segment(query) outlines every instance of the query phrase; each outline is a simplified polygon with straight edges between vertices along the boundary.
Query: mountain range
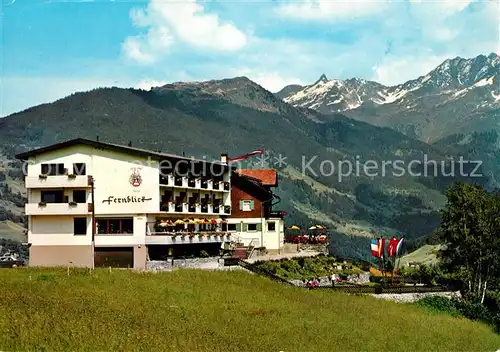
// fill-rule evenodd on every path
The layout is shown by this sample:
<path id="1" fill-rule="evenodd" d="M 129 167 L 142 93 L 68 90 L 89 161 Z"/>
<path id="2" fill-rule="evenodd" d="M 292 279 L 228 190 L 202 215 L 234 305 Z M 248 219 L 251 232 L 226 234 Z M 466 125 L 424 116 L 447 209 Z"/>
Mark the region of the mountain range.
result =
<path id="1" fill-rule="evenodd" d="M 427 74 L 399 85 L 388 87 L 376 82 L 355 78 L 344 80 L 329 80 L 324 74 L 313 84 L 305 87 L 295 85 L 286 87 L 276 94 L 284 101 L 297 107 L 310 108 L 326 114 L 340 112 L 352 118 L 380 126 L 390 127 L 410 136 L 430 143 L 455 134 L 497 129 L 499 125 L 500 91 L 500 58 L 495 52 L 487 56 L 482 55 L 469 59 L 458 57 L 446 60 Z"/>
<path id="2" fill-rule="evenodd" d="M 278 206 L 289 212 L 287 223 L 307 226 L 318 223 L 327 225 L 332 231 L 331 241 L 334 251 L 349 257 L 369 257 L 369 238 L 382 234 L 388 235 L 405 234 L 410 245 L 416 246 L 430 234 L 439 222 L 439 210 L 445 203 L 444 190 L 453 182 L 467 177 L 446 177 L 440 173 L 426 175 L 394 174 L 394 166 L 388 166 L 386 174 L 370 175 L 362 172 L 340 178 L 338 168 L 332 173 L 329 166 L 348 161 L 362 165 L 369 161 L 381 166 L 383 162 L 399 160 L 407 165 L 414 160 L 428 159 L 437 161 L 439 170 L 455 164 L 458 156 L 486 158 L 480 171 L 486 175 L 473 181 L 487 185 L 495 185 L 494 171 L 500 168 L 496 155 L 498 137 L 494 128 L 489 127 L 498 112 L 498 56 L 492 54 L 468 60 L 459 58 L 448 60 L 425 76 L 396 87 L 386 87 L 377 83 L 359 79 L 329 80 L 323 75 L 311 86 L 287 86 L 275 95 L 245 77 L 203 82 L 187 82 L 171 84 L 149 90 L 106 88 L 71 95 L 55 102 L 34 107 L 0 119 L 0 212 L 5 219 L 23 223 L 22 212 L 23 194 L 21 166 L 13 157 L 16 153 L 73 138 L 99 138 L 104 141 L 126 144 L 131 141 L 134 146 L 199 157 L 217 158 L 223 152 L 236 157 L 262 146 L 266 148 L 268 165 L 246 165 L 246 167 L 275 167 L 280 175 L 279 193 L 283 202 Z M 459 111 L 474 130 L 461 130 L 454 111 Z M 431 128 L 429 122 L 421 121 L 422 116 L 432 117 L 435 127 Z M 286 158 L 286 162 L 279 165 L 275 162 L 279 156 Z M 416 165 L 412 171 L 422 171 L 422 165 Z M 466 113 L 476 106 L 476 115 Z M 409 109 L 410 101 L 418 106 Z"/>

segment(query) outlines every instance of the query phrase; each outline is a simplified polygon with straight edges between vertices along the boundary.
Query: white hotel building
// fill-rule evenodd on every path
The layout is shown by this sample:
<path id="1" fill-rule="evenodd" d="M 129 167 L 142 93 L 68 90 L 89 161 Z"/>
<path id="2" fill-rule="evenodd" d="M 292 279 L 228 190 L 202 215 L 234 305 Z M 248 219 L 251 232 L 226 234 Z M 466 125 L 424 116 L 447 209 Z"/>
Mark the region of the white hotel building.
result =
<path id="1" fill-rule="evenodd" d="M 273 212 L 272 207 L 279 198 L 272 193 L 271 188 L 277 186 L 277 176 L 275 170 L 261 170 L 266 179 L 259 179 L 257 170 L 236 170 L 225 162 L 225 157 L 219 162 L 210 162 L 125 146 L 84 139 L 76 139 L 20 154 L 17 158 L 25 161 L 27 200 L 25 211 L 28 221 L 29 266 L 71 266 L 88 267 L 113 265 L 143 268 L 151 257 L 165 257 L 204 251 L 215 254 L 225 243 L 236 242 L 247 246 L 264 247 L 270 252 L 279 252 L 283 246 L 284 229 L 283 212 Z"/>

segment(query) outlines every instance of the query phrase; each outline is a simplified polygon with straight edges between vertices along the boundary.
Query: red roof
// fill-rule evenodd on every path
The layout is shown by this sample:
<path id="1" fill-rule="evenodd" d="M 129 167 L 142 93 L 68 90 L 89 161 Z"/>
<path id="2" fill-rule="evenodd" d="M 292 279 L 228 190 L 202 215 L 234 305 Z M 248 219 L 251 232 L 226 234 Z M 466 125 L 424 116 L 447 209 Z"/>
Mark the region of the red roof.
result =
<path id="1" fill-rule="evenodd" d="M 241 169 L 236 171 L 239 175 L 247 176 L 259 180 L 263 185 L 268 186 L 277 186 L 277 171 L 273 169 Z"/>

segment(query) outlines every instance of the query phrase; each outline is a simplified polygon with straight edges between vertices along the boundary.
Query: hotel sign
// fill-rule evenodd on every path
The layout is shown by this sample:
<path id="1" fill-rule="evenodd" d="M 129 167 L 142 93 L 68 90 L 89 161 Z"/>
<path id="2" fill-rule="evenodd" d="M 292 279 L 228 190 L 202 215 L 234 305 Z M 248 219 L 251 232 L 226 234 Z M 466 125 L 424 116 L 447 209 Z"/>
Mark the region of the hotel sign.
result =
<path id="1" fill-rule="evenodd" d="M 137 196 L 117 197 L 113 196 L 109 196 L 108 199 L 103 200 L 102 203 L 106 203 L 109 205 L 112 203 L 121 203 L 119 204 L 128 203 L 144 203 L 152 200 L 152 198 L 148 198 L 144 196 L 141 197 Z"/>

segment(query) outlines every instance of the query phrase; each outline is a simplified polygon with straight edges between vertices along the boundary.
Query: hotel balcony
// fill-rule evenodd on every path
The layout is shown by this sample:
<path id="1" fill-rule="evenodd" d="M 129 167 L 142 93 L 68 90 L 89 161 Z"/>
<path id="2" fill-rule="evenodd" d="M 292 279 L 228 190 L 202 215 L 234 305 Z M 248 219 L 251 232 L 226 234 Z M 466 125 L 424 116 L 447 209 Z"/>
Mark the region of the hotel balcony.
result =
<path id="1" fill-rule="evenodd" d="M 231 212 L 230 206 L 216 205 L 212 204 L 208 204 L 204 205 L 199 203 L 193 204 L 186 203 L 176 204 L 172 202 L 160 203 L 160 212 L 165 213 L 170 213 L 174 214 L 179 213 L 195 214 L 208 215 L 229 215 Z"/>
<path id="2" fill-rule="evenodd" d="M 29 176 L 25 178 L 26 188 L 45 188 L 43 189 L 52 188 L 84 188 L 91 187 L 91 176 L 81 175 L 75 175 L 45 176 L 41 175 L 39 176 Z"/>
<path id="3" fill-rule="evenodd" d="M 231 187 L 229 182 L 211 180 L 213 179 L 204 180 L 200 178 L 180 176 L 168 175 L 160 176 L 160 186 L 163 187 L 190 189 L 202 190 L 211 191 L 230 192 Z"/>
<path id="4" fill-rule="evenodd" d="M 89 214 L 92 210 L 92 204 L 82 203 L 45 203 L 41 202 L 39 203 L 27 203 L 25 206 L 25 214 L 28 215 L 85 215 Z"/>

